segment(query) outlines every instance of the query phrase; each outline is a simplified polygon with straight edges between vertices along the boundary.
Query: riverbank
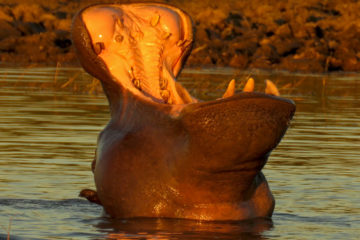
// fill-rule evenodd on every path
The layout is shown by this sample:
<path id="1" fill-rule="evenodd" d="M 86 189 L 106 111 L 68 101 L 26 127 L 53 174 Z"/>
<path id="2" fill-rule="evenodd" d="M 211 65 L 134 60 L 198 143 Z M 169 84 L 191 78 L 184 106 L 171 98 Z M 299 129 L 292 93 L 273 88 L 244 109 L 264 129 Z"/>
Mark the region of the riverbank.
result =
<path id="1" fill-rule="evenodd" d="M 360 2 L 348 0 L 340 1 L 324 1 L 320 0 L 292 1 L 260 0 L 248 1 L 242 0 L 238 1 L 232 0 L 219 3 L 208 1 L 195 2 L 176 0 L 165 1 L 181 8 L 192 16 L 196 29 L 196 40 L 193 51 L 186 65 L 195 66 L 229 66 L 241 69 L 256 68 L 308 72 L 360 71 L 360 20 L 357 15 L 360 10 Z M 21 65 L 37 64 L 44 65 L 56 65 L 57 63 L 74 65 L 78 65 L 70 37 L 71 19 L 78 10 L 90 4 L 98 2 L 113 2 L 115 1 L 73 0 L 47 1 L 43 0 L 34 0 L 30 3 L 19 0 L 3 0 L 0 4 L 0 63 L 15 63 Z"/>

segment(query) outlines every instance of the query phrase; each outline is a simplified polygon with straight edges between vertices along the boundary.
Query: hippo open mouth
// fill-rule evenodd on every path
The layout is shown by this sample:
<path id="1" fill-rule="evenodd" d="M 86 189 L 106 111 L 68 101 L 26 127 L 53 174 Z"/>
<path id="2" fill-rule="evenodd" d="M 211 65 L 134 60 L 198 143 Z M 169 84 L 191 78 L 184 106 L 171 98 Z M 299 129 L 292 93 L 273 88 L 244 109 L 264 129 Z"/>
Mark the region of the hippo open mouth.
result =
<path id="1" fill-rule="evenodd" d="M 142 4 L 132 4 L 130 5 L 106 5 L 90 7 L 83 11 L 80 18 L 74 24 L 75 28 L 83 28 L 79 30 L 89 38 L 91 47 L 87 49 L 97 55 L 103 62 L 115 81 L 123 88 L 141 98 L 158 103 L 179 104 L 190 103 L 195 101 L 181 85 L 175 81 L 180 72 L 185 61 L 191 51 L 193 40 L 193 33 L 191 19 L 182 10 L 159 4 L 154 5 Z M 75 43 L 78 36 L 84 40 L 79 34 L 74 34 Z M 90 45 L 80 45 L 86 47 Z"/>
<path id="2" fill-rule="evenodd" d="M 166 217 L 211 220 L 236 220 L 271 216 L 274 208 L 274 200 L 265 178 L 261 172 L 271 152 L 277 145 L 285 133 L 295 111 L 295 106 L 292 101 L 271 95 L 278 95 L 276 87 L 269 84 L 267 94 L 252 92 L 253 88 L 251 82 L 245 88 L 243 93 L 235 94 L 235 83 L 231 81 L 222 99 L 206 102 L 201 102 L 194 98 L 176 80 L 191 50 L 193 42 L 193 32 L 191 18 L 183 11 L 168 5 L 153 3 L 94 5 L 81 10 L 75 17 L 73 23 L 73 41 L 80 61 L 85 70 L 100 80 L 110 105 L 111 120 L 99 136 L 98 146 L 93 168 L 97 192 L 90 190 L 81 193 L 90 200 L 102 204 L 105 211 L 113 217 Z"/>

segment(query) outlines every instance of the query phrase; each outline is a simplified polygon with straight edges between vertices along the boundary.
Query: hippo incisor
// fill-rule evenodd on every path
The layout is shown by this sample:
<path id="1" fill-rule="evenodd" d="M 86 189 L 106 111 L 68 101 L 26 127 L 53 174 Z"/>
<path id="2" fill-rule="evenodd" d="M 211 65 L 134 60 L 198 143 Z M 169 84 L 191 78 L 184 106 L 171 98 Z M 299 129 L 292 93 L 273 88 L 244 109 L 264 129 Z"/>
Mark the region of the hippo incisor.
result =
<path id="1" fill-rule="evenodd" d="M 100 80 L 110 105 L 111 120 L 99 136 L 96 156 L 92 166 L 97 191 L 85 190 L 80 194 L 92 201 L 101 204 L 109 215 L 116 218 L 149 217 L 179 218 L 203 220 L 240 220 L 258 217 L 271 217 L 275 202 L 262 171 L 271 151 L 277 146 L 288 127 L 295 110 L 295 106 L 292 101 L 262 93 L 246 92 L 234 94 L 234 81 L 231 82 L 223 98 L 207 102 L 201 102 L 190 95 L 176 80 L 191 50 L 193 42 L 193 32 L 191 18 L 184 12 L 174 7 L 162 4 L 139 3 L 133 4 L 93 5 L 82 10 L 75 16 L 72 29 L 73 40 L 79 60 L 86 71 Z"/>

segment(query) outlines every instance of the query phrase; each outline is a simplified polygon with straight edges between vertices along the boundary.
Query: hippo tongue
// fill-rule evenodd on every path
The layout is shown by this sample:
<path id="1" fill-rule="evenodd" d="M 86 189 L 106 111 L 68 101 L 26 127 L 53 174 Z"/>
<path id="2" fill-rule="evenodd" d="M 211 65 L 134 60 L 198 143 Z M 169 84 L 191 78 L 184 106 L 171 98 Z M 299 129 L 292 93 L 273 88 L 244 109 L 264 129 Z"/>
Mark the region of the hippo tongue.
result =
<path id="1" fill-rule="evenodd" d="M 184 99 L 182 96 L 184 91 L 186 96 L 189 96 L 185 89 L 177 87 L 175 80 L 180 71 L 184 61 L 191 49 L 192 43 L 192 32 L 191 23 L 189 17 L 182 12 L 158 5 L 131 4 L 133 5 L 104 5 L 103 7 L 89 8 L 83 14 L 83 20 L 91 38 L 94 51 L 104 62 L 115 80 L 124 88 L 136 95 L 151 101 L 162 103 L 177 104 L 187 103 L 193 99 L 188 97 Z M 179 88 L 183 93 L 178 93 Z"/>

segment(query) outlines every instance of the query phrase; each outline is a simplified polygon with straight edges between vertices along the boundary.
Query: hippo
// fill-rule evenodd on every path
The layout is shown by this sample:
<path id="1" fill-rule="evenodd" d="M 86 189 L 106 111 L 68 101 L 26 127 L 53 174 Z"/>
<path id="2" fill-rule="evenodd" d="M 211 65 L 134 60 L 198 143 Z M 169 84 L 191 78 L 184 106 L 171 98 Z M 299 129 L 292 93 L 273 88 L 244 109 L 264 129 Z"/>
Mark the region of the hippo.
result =
<path id="1" fill-rule="evenodd" d="M 95 159 L 91 165 L 97 191 L 86 189 L 79 194 L 89 200 L 102 205 L 107 215 L 114 218 L 134 218 L 138 217 L 173 218 L 216 221 L 229 220 L 242 220 L 261 217 L 271 217 L 274 209 L 275 201 L 262 170 L 271 152 L 279 143 L 288 128 L 295 111 L 295 106 L 293 101 L 279 97 L 275 90 L 265 93 L 255 92 L 248 86 L 244 92 L 235 92 L 235 82 L 231 81 L 223 97 L 210 101 L 202 101 L 195 98 L 176 80 L 180 73 L 191 51 L 194 40 L 192 20 L 187 13 L 173 6 L 157 3 L 134 3 L 130 4 L 106 4 L 92 5 L 79 11 L 73 19 L 72 36 L 77 56 L 83 68 L 90 74 L 100 80 L 109 103 L 110 121 L 99 135 Z"/>

